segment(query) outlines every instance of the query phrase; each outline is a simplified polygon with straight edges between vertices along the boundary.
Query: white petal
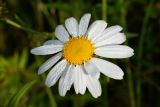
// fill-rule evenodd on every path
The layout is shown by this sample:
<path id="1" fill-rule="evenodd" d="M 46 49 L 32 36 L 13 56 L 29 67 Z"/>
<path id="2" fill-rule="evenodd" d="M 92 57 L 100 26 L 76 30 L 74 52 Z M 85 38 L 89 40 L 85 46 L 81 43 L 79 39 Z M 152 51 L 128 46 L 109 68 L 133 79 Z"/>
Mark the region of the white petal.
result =
<path id="1" fill-rule="evenodd" d="M 53 54 L 58 52 L 62 50 L 63 46 L 64 45 L 44 45 L 33 49 L 31 49 L 31 53 L 37 55 L 44 55 Z"/>
<path id="2" fill-rule="evenodd" d="M 90 21 L 91 15 L 92 14 L 86 13 L 88 14 L 84 14 L 80 20 L 79 26 L 79 30 L 78 35 L 80 36 L 85 35 Z"/>
<path id="3" fill-rule="evenodd" d="M 49 40 L 43 43 L 45 44 L 42 45 L 63 45 L 64 43 L 58 40 Z"/>
<path id="4" fill-rule="evenodd" d="M 100 36 L 102 32 L 103 32 L 107 25 L 108 24 L 104 21 L 102 20 L 98 20 L 94 22 L 93 22 L 91 26 L 89 28 L 87 34 L 89 39 L 92 40 L 93 40 Z"/>
<path id="5" fill-rule="evenodd" d="M 78 77 L 80 69 L 80 68 L 81 67 L 78 66 L 74 67 L 74 88 L 77 95 L 79 92 L 79 87 L 78 82 L 79 84 L 79 77 L 78 79 L 79 75 Z"/>
<path id="6" fill-rule="evenodd" d="M 74 87 L 76 94 L 81 93 L 79 94 L 84 94 L 86 90 L 86 75 L 83 70 L 82 67 L 77 65 L 78 66 L 74 67 Z"/>
<path id="7" fill-rule="evenodd" d="M 105 39 L 99 42 L 95 43 L 95 47 L 97 47 L 106 45 L 110 45 L 113 44 L 111 45 L 116 44 L 122 44 L 124 41 L 125 43 L 126 37 L 124 34 L 125 33 L 118 33 L 114 35 L 112 35 L 109 37 L 108 37 Z"/>
<path id="8" fill-rule="evenodd" d="M 100 38 L 96 38 L 93 42 L 94 43 L 96 43 L 104 40 L 115 34 L 116 34 L 122 30 L 122 27 L 118 25 L 114 25 L 116 26 L 112 26 L 108 28 L 106 28 L 103 32 L 99 37 Z"/>
<path id="9" fill-rule="evenodd" d="M 67 71 L 67 72 L 64 73 L 64 76 L 63 74 L 59 82 L 59 92 L 60 96 L 65 96 L 66 92 L 70 89 L 73 82 L 73 75 L 72 77 L 73 71 L 73 65 L 70 65 Z"/>
<path id="10" fill-rule="evenodd" d="M 134 55 L 133 51 L 134 53 L 133 49 L 127 46 L 121 45 L 110 45 L 112 46 L 107 46 L 99 47 L 95 49 L 95 53 L 96 55 L 108 58 L 127 58 L 133 56 Z"/>
<path id="11" fill-rule="evenodd" d="M 99 69 L 93 64 L 95 63 L 93 63 L 89 60 L 88 62 L 84 63 L 84 67 L 86 72 L 93 77 L 97 78 L 98 80 L 100 76 L 100 74 Z"/>
<path id="12" fill-rule="evenodd" d="M 65 20 L 65 25 L 67 29 L 70 34 L 71 35 L 75 37 L 79 36 L 78 35 L 78 23 L 76 19 L 72 17 Z"/>
<path id="13" fill-rule="evenodd" d="M 96 98 L 100 96 L 102 91 L 101 86 L 99 82 L 100 81 L 94 78 L 89 75 L 88 74 L 87 81 L 87 87 L 90 92 L 94 98 Z"/>
<path id="14" fill-rule="evenodd" d="M 43 73 L 49 69 L 62 57 L 62 53 L 59 53 L 55 55 L 49 59 L 42 65 L 41 66 L 38 71 L 38 74 L 42 74 Z"/>
<path id="15" fill-rule="evenodd" d="M 65 42 L 69 40 L 69 35 L 67 31 L 63 25 L 58 25 L 55 30 L 55 34 L 57 38 L 63 42 Z"/>
<path id="16" fill-rule="evenodd" d="M 123 79 L 123 75 L 124 75 L 123 71 L 120 69 L 122 68 L 120 68 L 116 65 L 112 63 L 102 59 L 96 58 L 92 58 L 91 60 L 97 67 L 100 71 L 102 73 L 107 76 L 111 78 L 120 80 Z"/>
<path id="17" fill-rule="evenodd" d="M 65 69 L 67 64 L 66 60 L 64 60 L 60 61 L 57 65 L 54 66 L 47 76 L 45 83 L 48 87 L 50 87 L 56 83 L 59 78 L 62 74 Z"/>

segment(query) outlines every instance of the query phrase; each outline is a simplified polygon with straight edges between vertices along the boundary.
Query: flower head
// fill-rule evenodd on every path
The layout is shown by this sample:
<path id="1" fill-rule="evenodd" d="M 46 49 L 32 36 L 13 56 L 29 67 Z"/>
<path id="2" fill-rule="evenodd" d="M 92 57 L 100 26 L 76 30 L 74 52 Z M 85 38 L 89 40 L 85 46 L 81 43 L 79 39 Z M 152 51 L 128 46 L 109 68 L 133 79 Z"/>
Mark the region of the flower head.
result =
<path id="1" fill-rule="evenodd" d="M 117 25 L 106 28 L 108 24 L 102 20 L 98 20 L 92 23 L 90 27 L 88 28 L 89 23 L 91 14 L 85 14 L 80 20 L 79 25 L 76 19 L 72 17 L 65 20 L 65 27 L 62 25 L 57 26 L 55 30 L 55 34 L 58 40 L 49 40 L 45 42 L 42 46 L 32 49 L 30 53 L 37 55 L 45 55 L 54 54 L 54 56 L 47 60 L 38 70 L 38 74 L 42 74 L 53 66 L 46 79 L 45 84 L 49 87 L 53 86 L 59 78 L 59 94 L 64 97 L 66 93 L 70 89 L 73 83 L 73 85 L 76 93 L 84 94 L 87 88 L 92 95 L 92 96 L 96 98 L 101 95 L 101 86 L 99 81 L 100 73 L 101 73 L 111 78 L 119 80 L 123 79 L 124 72 L 116 65 L 101 58 L 126 58 L 130 57 L 134 54 L 133 49 L 129 47 L 124 45 L 120 45 L 127 39 L 124 33 L 119 33 L 123 28 Z"/>

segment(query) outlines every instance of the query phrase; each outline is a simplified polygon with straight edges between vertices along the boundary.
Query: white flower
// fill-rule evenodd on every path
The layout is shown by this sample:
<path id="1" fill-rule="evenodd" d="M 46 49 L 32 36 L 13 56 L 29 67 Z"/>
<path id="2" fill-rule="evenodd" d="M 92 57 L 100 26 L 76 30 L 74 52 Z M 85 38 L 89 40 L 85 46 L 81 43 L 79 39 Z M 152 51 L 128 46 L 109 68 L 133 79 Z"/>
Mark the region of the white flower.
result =
<path id="1" fill-rule="evenodd" d="M 118 25 L 112 26 L 106 29 L 107 23 L 102 20 L 98 20 L 92 23 L 92 24 L 88 29 L 89 22 L 92 14 L 85 14 L 80 20 L 79 25 L 76 19 L 72 17 L 65 20 L 65 27 L 62 25 L 57 26 L 55 30 L 55 34 L 58 40 L 50 40 L 45 42 L 42 46 L 32 49 L 30 53 L 37 55 L 45 55 L 54 54 L 54 56 L 47 60 L 38 70 L 38 74 L 42 74 L 53 66 L 55 66 L 51 70 L 47 76 L 45 83 L 48 87 L 53 86 L 57 81 L 60 77 L 59 84 L 59 94 L 64 97 L 66 93 L 70 89 L 73 83 L 73 85 L 76 93 L 84 94 L 87 87 L 90 92 L 92 96 L 96 98 L 101 95 L 101 86 L 99 80 L 100 72 L 105 75 L 111 78 L 119 80 L 123 79 L 124 72 L 116 65 L 101 58 L 105 57 L 106 58 L 125 58 L 130 57 L 134 54 L 133 49 L 129 47 L 124 45 L 120 45 L 127 39 L 124 33 L 119 33 L 123 28 Z"/>

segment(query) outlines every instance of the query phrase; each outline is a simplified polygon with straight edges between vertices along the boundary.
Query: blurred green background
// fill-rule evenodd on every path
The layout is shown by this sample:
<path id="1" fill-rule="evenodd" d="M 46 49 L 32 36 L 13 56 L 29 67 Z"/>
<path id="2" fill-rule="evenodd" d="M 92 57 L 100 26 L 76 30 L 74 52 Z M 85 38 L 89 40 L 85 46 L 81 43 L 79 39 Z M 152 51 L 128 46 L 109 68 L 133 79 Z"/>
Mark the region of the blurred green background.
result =
<path id="1" fill-rule="evenodd" d="M 160 34 L 160 0 L 0 0 L 0 107 L 77 107 L 160 107 Z M 92 14 L 91 22 L 98 19 L 102 19 L 107 21 L 109 26 L 115 25 L 117 24 L 122 26 L 127 38 L 126 44 L 127 44 L 135 50 L 135 54 L 131 59 L 111 60 L 122 68 L 125 73 L 124 79 L 121 81 L 110 79 L 108 80 L 105 76 L 101 75 L 100 81 L 103 89 L 102 94 L 98 99 L 94 99 L 87 90 L 86 95 L 76 95 L 73 88 L 69 91 L 65 97 L 60 97 L 58 93 L 57 84 L 51 88 L 47 88 L 44 84 L 45 77 L 48 72 L 39 77 L 37 73 L 38 68 L 49 56 L 34 56 L 29 53 L 30 49 L 41 45 L 47 40 L 55 38 L 54 31 L 55 27 L 59 24 L 63 24 L 65 19 L 72 16 L 78 19 L 86 12 L 88 12 Z"/>

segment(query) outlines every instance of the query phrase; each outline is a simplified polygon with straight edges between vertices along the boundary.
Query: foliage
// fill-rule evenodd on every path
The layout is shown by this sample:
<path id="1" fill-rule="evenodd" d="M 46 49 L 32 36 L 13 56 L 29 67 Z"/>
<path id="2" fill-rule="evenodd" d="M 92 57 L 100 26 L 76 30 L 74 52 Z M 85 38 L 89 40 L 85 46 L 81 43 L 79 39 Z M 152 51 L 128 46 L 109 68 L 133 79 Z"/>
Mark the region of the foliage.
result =
<path id="1" fill-rule="evenodd" d="M 160 41 L 160 30 L 159 32 L 160 24 L 160 2 L 157 0 L 0 0 L 0 84 L 0 107 L 6 106 L 19 107 L 66 107 L 113 107 L 160 107 L 160 77 L 160 55 Z M 44 57 L 34 56 L 30 54 L 29 50 L 34 47 L 41 45 L 45 41 L 49 39 L 55 39 L 54 30 L 58 24 L 63 24 L 65 19 L 71 16 L 75 16 L 78 20 L 86 11 L 92 13 L 92 20 L 102 19 L 107 21 L 109 26 L 117 24 L 121 25 L 124 29 L 123 30 L 127 36 L 127 44 L 135 49 L 135 55 L 131 59 L 113 60 L 122 68 L 125 73 L 125 78 L 121 81 L 112 80 L 102 76 L 100 80 L 102 84 L 103 91 L 102 96 L 96 99 L 92 98 L 88 91 L 83 96 L 79 95 L 76 95 L 73 89 L 64 97 L 60 97 L 58 93 L 57 85 L 48 89 L 44 84 L 45 76 L 48 72 L 39 77 L 37 74 L 37 68 L 48 58 Z M 36 85 L 34 81 L 34 80 L 36 80 Z"/>

